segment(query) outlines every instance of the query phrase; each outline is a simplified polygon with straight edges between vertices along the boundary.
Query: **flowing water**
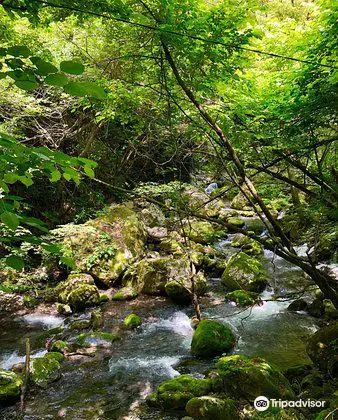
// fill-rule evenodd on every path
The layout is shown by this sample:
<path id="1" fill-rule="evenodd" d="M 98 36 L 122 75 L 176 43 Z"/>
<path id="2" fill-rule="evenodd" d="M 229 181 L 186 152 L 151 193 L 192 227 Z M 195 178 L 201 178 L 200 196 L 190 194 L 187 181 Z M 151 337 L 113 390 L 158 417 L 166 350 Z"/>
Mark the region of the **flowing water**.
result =
<path id="1" fill-rule="evenodd" d="M 155 389 L 161 381 L 186 372 L 201 377 L 212 367 L 212 361 L 205 362 L 194 360 L 189 356 L 190 344 L 193 332 L 189 320 L 193 314 L 191 308 L 179 307 L 160 297 L 152 298 L 143 297 L 131 302 L 107 303 L 105 307 L 105 331 L 114 331 L 126 315 L 132 312 L 138 313 L 143 318 L 143 325 L 135 331 L 125 333 L 120 341 L 114 343 L 110 349 L 102 348 L 98 350 L 99 357 L 67 361 L 62 364 L 62 378 L 45 389 L 34 390 L 26 399 L 25 420 L 65 419 L 70 420 L 103 419 L 173 419 L 181 417 L 167 416 L 145 407 L 144 398 Z M 280 296 L 304 286 L 304 277 L 301 271 L 269 252 L 265 252 L 265 263 L 271 279 L 269 288 L 262 294 L 263 305 L 244 310 L 223 301 L 220 279 L 210 279 L 214 293 L 202 300 L 203 316 L 219 320 L 231 324 L 238 338 L 234 353 L 263 357 L 284 369 L 302 363 L 310 362 L 305 353 L 306 338 L 317 329 L 316 320 L 304 313 L 292 313 L 285 310 L 291 301 L 271 301 L 272 295 Z M 7 369 L 24 359 L 24 339 L 29 336 L 32 344 L 32 358 L 45 354 L 44 344 L 49 331 L 65 324 L 64 318 L 49 315 L 31 314 L 9 320 L 0 320 L 0 368 Z M 231 237 L 217 245 L 230 255 L 234 250 L 229 247 Z M 0 413 L 0 418 L 16 419 L 13 407 Z M 85 319 L 90 314 L 84 314 Z"/>

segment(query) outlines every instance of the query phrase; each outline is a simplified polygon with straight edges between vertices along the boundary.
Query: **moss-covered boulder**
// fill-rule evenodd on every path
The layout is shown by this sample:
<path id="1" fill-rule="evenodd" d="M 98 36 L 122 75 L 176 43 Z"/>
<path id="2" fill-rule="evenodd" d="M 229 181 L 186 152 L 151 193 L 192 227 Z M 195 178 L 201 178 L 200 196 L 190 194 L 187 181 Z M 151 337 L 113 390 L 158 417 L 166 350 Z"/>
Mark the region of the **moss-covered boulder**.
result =
<path id="1" fill-rule="evenodd" d="M 90 332 L 88 333 L 83 333 L 78 336 L 75 341 L 75 344 L 80 347 L 107 347 L 111 346 L 112 343 L 120 339 L 120 337 L 118 334 L 102 332 Z"/>
<path id="2" fill-rule="evenodd" d="M 172 280 L 166 283 L 165 289 L 167 296 L 171 298 L 175 303 L 182 304 L 186 304 L 190 303 L 193 297 L 192 292 L 192 282 L 185 278 L 185 279 Z M 199 271 L 194 277 L 193 281 L 195 293 L 199 296 L 204 295 L 207 289 L 207 283 L 203 272 Z"/>
<path id="3" fill-rule="evenodd" d="M 251 210 L 251 205 L 245 197 L 240 191 L 233 199 L 231 202 L 231 208 L 238 210 Z"/>
<path id="4" fill-rule="evenodd" d="M 287 308 L 288 311 L 295 312 L 300 311 L 304 311 L 306 310 L 308 306 L 307 302 L 303 299 L 300 298 L 293 301 Z"/>
<path id="5" fill-rule="evenodd" d="M 235 216 L 234 216 L 227 218 L 227 222 L 231 224 L 232 225 L 237 228 L 241 228 L 245 226 L 245 221 L 239 217 Z"/>
<path id="6" fill-rule="evenodd" d="M 120 289 L 112 296 L 112 300 L 121 301 L 130 300 L 134 299 L 138 296 L 138 292 L 134 287 L 130 286 L 125 286 Z"/>
<path id="7" fill-rule="evenodd" d="M 147 202 L 144 200 L 142 200 L 142 203 L 139 199 L 136 204 L 139 206 L 143 207 L 140 212 L 140 215 L 143 222 L 145 226 L 152 228 L 156 226 L 164 226 L 166 221 L 165 216 L 160 207 L 156 204 Z"/>
<path id="8" fill-rule="evenodd" d="M 103 283 L 109 286 L 113 284 L 136 257 L 143 251 L 146 240 L 146 231 L 138 212 L 134 209 L 133 204 L 128 202 L 123 204 L 113 205 L 106 209 L 105 214 L 96 219 L 91 220 L 83 224 L 78 225 L 72 224 L 65 225 L 50 232 L 51 240 L 60 243 L 64 256 L 71 258 L 75 261 L 76 266 L 79 271 L 88 272 Z"/>
<path id="9" fill-rule="evenodd" d="M 0 407 L 3 405 L 7 405 L 12 403 L 19 399 L 21 393 L 22 379 L 15 373 L 11 371 L 4 370 L 0 370 Z"/>
<path id="10" fill-rule="evenodd" d="M 325 309 L 323 299 L 322 297 L 316 297 L 308 306 L 308 313 L 312 316 L 318 318 L 322 317 L 324 315 L 325 311 Z"/>
<path id="11" fill-rule="evenodd" d="M 62 340 L 57 340 L 53 342 L 50 348 L 50 351 L 53 352 L 58 352 L 64 354 L 69 350 L 69 346 L 68 343 Z"/>
<path id="12" fill-rule="evenodd" d="M 139 261 L 131 277 L 127 279 L 128 284 L 132 283 L 139 293 L 150 295 L 167 295 L 167 292 L 171 293 L 171 297 L 177 295 L 175 291 L 180 285 L 184 288 L 191 290 L 191 269 L 190 264 L 187 258 L 174 258 L 171 256 L 160 257 L 159 255 L 154 258 L 149 258 Z M 202 294 L 206 289 L 206 281 L 202 272 L 195 277 L 198 285 L 197 291 Z M 168 286 L 167 291 L 165 286 L 169 283 L 176 288 Z M 170 283 L 174 281 L 179 283 Z"/>
<path id="13" fill-rule="evenodd" d="M 232 349 L 235 343 L 236 339 L 230 327 L 220 322 L 213 320 L 202 320 L 198 325 L 193 335 L 191 346 L 191 352 L 194 356 L 205 357 L 213 357 L 227 352 Z"/>
<path id="14" fill-rule="evenodd" d="M 184 223 L 184 228 L 182 228 L 181 234 L 184 235 L 184 234 L 191 240 L 197 243 L 204 244 L 209 244 L 222 237 L 225 237 L 227 232 L 225 228 L 221 230 L 215 228 L 213 224 L 207 221 L 194 219 L 190 219 Z"/>
<path id="15" fill-rule="evenodd" d="M 313 335 L 309 339 L 307 347 L 307 352 L 310 358 L 316 366 L 324 372 L 329 371 L 332 376 L 338 376 L 338 356 L 337 358 L 338 350 L 338 322 L 334 322 L 334 323 L 319 330 Z"/>
<path id="16" fill-rule="evenodd" d="M 91 328 L 91 324 L 90 320 L 86 319 L 80 319 L 73 321 L 70 325 L 69 330 L 72 331 L 80 331 L 85 330 Z"/>
<path id="17" fill-rule="evenodd" d="M 211 396 L 203 396 L 201 397 L 196 397 L 189 400 L 186 406 L 186 410 L 189 415 L 195 419 L 208 420 L 232 420 L 236 418 L 236 404 L 234 400 L 228 399 L 222 399 Z"/>
<path id="18" fill-rule="evenodd" d="M 249 255 L 258 255 L 263 254 L 263 249 L 261 245 L 256 241 L 240 233 L 239 233 L 234 236 L 234 237 L 232 241 L 231 246 L 238 248 L 241 248 L 242 251 Z"/>
<path id="19" fill-rule="evenodd" d="M 267 276 L 263 264 L 258 260 L 253 258 L 242 252 L 234 255 L 229 259 L 225 270 L 222 275 L 222 284 L 230 291 L 242 289 L 252 292 L 260 293 L 265 289 L 267 282 Z"/>
<path id="20" fill-rule="evenodd" d="M 277 368 L 267 362 L 263 359 L 257 358 L 250 358 L 240 355 L 234 355 L 220 358 L 216 365 L 216 370 L 210 374 L 212 381 L 214 390 L 218 392 L 223 392 L 236 398 L 244 398 L 252 402 L 258 395 L 263 395 L 269 398 L 275 398 L 288 399 L 294 396 L 293 391 L 288 381 Z"/>
<path id="21" fill-rule="evenodd" d="M 159 245 L 159 249 L 166 252 L 171 253 L 180 253 L 180 255 L 183 251 L 183 248 L 181 243 L 176 239 L 174 238 L 169 237 L 162 240 Z"/>
<path id="22" fill-rule="evenodd" d="M 59 298 L 61 302 L 69 305 L 73 310 L 80 311 L 88 307 L 96 305 L 100 303 L 100 296 L 98 288 L 95 284 L 93 279 L 90 275 L 86 274 L 71 274 L 66 281 L 61 282 L 58 286 L 59 294 Z"/>
<path id="23" fill-rule="evenodd" d="M 175 378 L 162 382 L 159 386 L 157 392 L 151 395 L 147 400 L 148 404 L 157 406 L 167 410 L 184 410 L 188 401 L 195 397 L 199 397 L 208 394 L 211 389 L 211 384 L 209 380 L 205 379 L 197 379 L 188 375 L 182 375 Z"/>
<path id="24" fill-rule="evenodd" d="M 49 352 L 43 357 L 33 359 L 31 363 L 31 374 L 30 378 L 35 384 L 43 388 L 45 388 L 49 383 L 59 379 L 61 375 L 60 370 L 60 363 L 65 357 L 59 352 Z"/>
<path id="25" fill-rule="evenodd" d="M 59 303 L 60 302 L 56 303 L 56 308 L 57 312 L 61 315 L 70 315 L 72 314 L 72 310 L 70 306 L 65 304 Z"/>
<path id="26" fill-rule="evenodd" d="M 124 325 L 128 328 L 133 329 L 138 327 L 142 324 L 142 320 L 141 319 L 138 315 L 134 314 L 129 314 L 124 320 Z"/>
<path id="27" fill-rule="evenodd" d="M 261 303 L 260 299 L 258 294 L 253 292 L 249 292 L 242 290 L 236 290 L 234 291 L 229 293 L 225 295 L 226 300 L 236 303 L 237 306 L 241 307 L 250 306 Z"/>

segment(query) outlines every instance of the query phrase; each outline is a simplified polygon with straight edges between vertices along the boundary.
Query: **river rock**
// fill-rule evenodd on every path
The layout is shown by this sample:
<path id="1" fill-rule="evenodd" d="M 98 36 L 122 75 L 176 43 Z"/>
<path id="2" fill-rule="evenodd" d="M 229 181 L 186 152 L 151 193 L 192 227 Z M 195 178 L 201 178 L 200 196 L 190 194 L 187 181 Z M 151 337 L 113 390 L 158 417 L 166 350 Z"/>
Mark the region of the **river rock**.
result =
<path id="1" fill-rule="evenodd" d="M 184 233 L 190 239 L 195 242 L 203 244 L 207 244 L 213 242 L 215 236 L 216 230 L 210 222 L 206 221 L 202 221 L 194 219 L 191 219 L 185 223 L 184 228 L 184 232 L 183 229 L 181 233 L 184 237 Z M 225 234 L 227 232 L 224 232 L 224 236 Z"/>
<path id="2" fill-rule="evenodd" d="M 22 382 L 22 379 L 15 373 L 11 371 L 4 370 L 0 370 L 0 406 L 9 404 L 13 403 L 20 398 Z"/>
<path id="3" fill-rule="evenodd" d="M 147 403 L 150 405 L 161 407 L 168 410 L 184 410 L 188 401 L 195 397 L 199 397 L 208 394 L 211 389 L 211 384 L 209 380 L 205 379 L 197 379 L 189 375 L 182 375 L 163 382 L 159 385 L 157 392 L 156 392 L 147 398 Z"/>
<path id="4" fill-rule="evenodd" d="M 66 281 L 62 282 L 57 286 L 60 291 L 59 296 L 60 301 L 66 304 L 69 304 L 72 309 L 79 311 L 84 309 L 88 307 L 96 305 L 100 303 L 100 296 L 99 291 L 97 287 L 94 282 L 93 278 L 88 274 L 71 274 Z"/>
<path id="5" fill-rule="evenodd" d="M 128 284 L 132 283 L 135 288 L 137 288 L 138 292 L 150 295 L 164 295 L 171 292 L 171 297 L 175 297 L 176 291 L 180 285 L 191 290 L 191 275 L 190 262 L 185 258 L 174 258 L 171 256 L 157 256 L 154 258 L 149 258 L 141 260 L 136 266 L 131 278 L 127 278 Z M 197 290 L 200 294 L 206 290 L 206 279 L 200 274 L 196 277 L 198 286 Z M 166 285 L 171 282 L 176 281 L 174 285 L 171 283 L 166 290 Z"/>
<path id="6" fill-rule="evenodd" d="M 193 335 L 191 346 L 191 352 L 193 356 L 207 357 L 205 358 L 212 357 L 225 353 L 232 349 L 235 343 L 236 339 L 230 327 L 220 322 L 213 320 L 202 320 L 198 325 Z"/>
<path id="7" fill-rule="evenodd" d="M 251 205 L 244 196 L 241 192 L 234 197 L 231 203 L 231 208 L 238 210 L 251 210 Z"/>
<path id="8" fill-rule="evenodd" d="M 232 241 L 231 246 L 239 248 L 244 252 L 249 255 L 258 255 L 263 254 L 263 249 L 261 245 L 256 241 L 240 233 L 237 233 L 234 237 Z"/>
<path id="9" fill-rule="evenodd" d="M 308 305 L 308 313 L 314 317 L 319 318 L 323 316 L 325 312 L 325 308 L 324 306 L 323 299 L 321 298 L 315 298 L 312 303 Z"/>
<path id="10" fill-rule="evenodd" d="M 182 278 L 177 280 L 172 280 L 166 283 L 165 288 L 166 293 L 170 299 L 179 304 L 186 304 L 190 303 L 193 297 L 191 290 L 192 286 L 190 280 L 188 282 L 186 278 Z M 203 272 L 199 271 L 194 277 L 194 287 L 195 293 L 199 296 L 205 294 L 207 287 L 207 283 Z"/>
<path id="11" fill-rule="evenodd" d="M 308 305 L 306 301 L 305 300 L 300 298 L 293 301 L 287 308 L 288 311 L 296 312 L 299 311 L 303 311 L 307 310 Z"/>
<path id="12" fill-rule="evenodd" d="M 133 329 L 138 327 L 141 326 L 142 322 L 141 318 L 138 315 L 134 314 L 129 314 L 124 320 L 124 325 L 128 328 Z"/>
<path id="13" fill-rule="evenodd" d="M 208 420 L 232 420 L 236 418 L 236 404 L 234 400 L 228 399 L 222 399 L 211 396 L 204 396 L 200 397 L 195 397 L 188 401 L 186 408 L 187 413 L 195 419 Z"/>
<path id="14" fill-rule="evenodd" d="M 267 362 L 263 359 L 257 358 L 250 358 L 240 355 L 234 355 L 220 358 L 216 365 L 216 370 L 209 375 L 212 380 L 214 390 L 238 398 L 242 397 L 252 402 L 258 395 L 263 395 L 269 398 L 291 399 L 294 395 L 292 389 L 288 381 L 277 368 Z"/>
<path id="15" fill-rule="evenodd" d="M 138 295 L 138 293 L 136 289 L 134 287 L 130 286 L 126 286 L 124 287 L 123 287 L 119 290 L 112 296 L 112 300 L 120 301 L 129 300 L 135 299 Z"/>
<path id="16" fill-rule="evenodd" d="M 79 271 L 88 272 L 107 286 L 113 285 L 119 278 L 124 271 L 143 251 L 146 240 L 146 233 L 144 224 L 139 215 L 135 210 L 132 203 L 123 203 L 125 204 L 112 205 L 107 209 L 104 215 L 80 225 L 71 224 L 65 225 L 50 232 L 51 239 L 61 245 L 64 254 L 73 258 Z"/>
<path id="17" fill-rule="evenodd" d="M 261 302 L 258 294 L 253 292 L 249 292 L 242 290 L 236 290 L 234 291 L 229 293 L 225 295 L 226 300 L 234 302 L 238 306 L 240 307 L 251 306 Z"/>
<path id="18" fill-rule="evenodd" d="M 241 228 L 245 226 L 245 221 L 239 217 L 233 216 L 234 217 L 229 217 L 227 220 L 227 222 L 236 227 Z"/>
<path id="19" fill-rule="evenodd" d="M 60 370 L 60 363 L 65 357 L 59 352 L 49 352 L 43 357 L 36 358 L 31 361 L 31 378 L 34 383 L 39 386 L 43 388 L 47 387 L 49 383 L 50 383 L 59 379 L 61 375 Z"/>
<path id="20" fill-rule="evenodd" d="M 242 252 L 241 252 L 231 257 L 228 262 L 225 270 L 222 275 L 222 283 L 230 291 L 241 289 L 253 292 L 260 293 L 265 289 L 267 282 L 267 276 L 263 264 L 259 261 Z"/>
<path id="21" fill-rule="evenodd" d="M 313 335 L 309 339 L 307 347 L 307 353 L 315 365 L 324 372 L 329 371 L 332 376 L 337 376 L 338 372 L 337 348 L 338 328 L 338 323 L 334 322 L 333 324 L 320 329 Z"/>
<path id="22" fill-rule="evenodd" d="M 80 347 L 110 347 L 112 343 L 120 339 L 120 337 L 118 334 L 102 332 L 91 332 L 87 333 L 83 333 L 78 336 L 75 341 L 75 344 Z"/>

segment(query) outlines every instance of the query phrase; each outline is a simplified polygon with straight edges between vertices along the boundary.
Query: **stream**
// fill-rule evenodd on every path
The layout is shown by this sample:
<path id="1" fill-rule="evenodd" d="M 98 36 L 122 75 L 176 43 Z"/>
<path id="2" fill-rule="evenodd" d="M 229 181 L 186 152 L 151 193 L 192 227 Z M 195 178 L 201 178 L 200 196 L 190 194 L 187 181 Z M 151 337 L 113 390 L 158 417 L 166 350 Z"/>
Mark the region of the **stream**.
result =
<path id="1" fill-rule="evenodd" d="M 49 385 L 47 389 L 36 389 L 26 396 L 25 420 L 65 419 L 70 420 L 103 419 L 176 419 L 175 415 L 165 415 L 145 406 L 142 400 L 163 381 L 183 373 L 188 373 L 200 378 L 212 367 L 212 361 L 193 360 L 189 354 L 193 330 L 190 324 L 190 318 L 193 314 L 191 307 L 180 307 L 161 297 L 141 297 L 131 302 L 107 302 L 103 308 L 105 315 L 104 331 L 114 331 L 127 314 L 134 312 L 142 317 L 143 325 L 135 331 L 128 332 L 110 348 L 99 348 L 99 357 L 63 362 L 61 379 Z M 210 279 L 213 293 L 202 299 L 201 305 L 203 316 L 231 324 L 238 338 L 233 353 L 262 357 L 284 369 L 302 363 L 310 363 L 305 350 L 307 337 L 318 329 L 317 320 L 302 312 L 293 313 L 286 310 L 291 301 L 270 301 L 272 296 L 285 294 L 304 286 L 304 276 L 301 271 L 268 251 L 265 251 L 264 258 L 266 267 L 270 275 L 270 287 L 262 294 L 263 305 L 244 310 L 224 301 L 219 277 Z M 39 357 L 45 353 L 44 345 L 48 331 L 63 325 L 69 320 L 53 315 L 34 313 L 0 321 L 0 369 L 7 369 L 24 360 L 24 341 L 29 335 L 32 348 L 32 357 Z M 216 245 L 228 255 L 236 251 L 228 244 L 232 241 L 230 234 L 227 239 Z M 15 408 L 9 407 L 0 414 L 1 419 L 16 419 Z M 82 316 L 89 317 L 89 312 Z"/>

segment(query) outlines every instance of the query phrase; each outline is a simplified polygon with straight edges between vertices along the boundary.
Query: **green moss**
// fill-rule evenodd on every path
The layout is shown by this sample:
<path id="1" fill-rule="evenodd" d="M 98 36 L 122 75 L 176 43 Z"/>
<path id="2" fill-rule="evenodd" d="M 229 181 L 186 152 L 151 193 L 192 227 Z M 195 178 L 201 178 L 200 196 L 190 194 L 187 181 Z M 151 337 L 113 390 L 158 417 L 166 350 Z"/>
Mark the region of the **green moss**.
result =
<path id="1" fill-rule="evenodd" d="M 53 352 L 58 352 L 63 354 L 64 353 L 69 349 L 67 342 L 60 340 L 56 340 L 58 341 L 53 342 L 50 349 L 52 353 Z"/>
<path id="2" fill-rule="evenodd" d="M 0 405 L 13 402 L 20 397 L 21 392 L 22 380 L 18 375 L 11 371 L 0 370 Z"/>
<path id="3" fill-rule="evenodd" d="M 241 228 L 245 226 L 245 221 L 239 217 L 229 217 L 227 220 L 227 222 L 236 227 Z"/>
<path id="4" fill-rule="evenodd" d="M 257 358 L 250 358 L 240 355 L 235 355 L 220 358 L 216 365 L 216 371 L 211 374 L 214 390 L 218 392 L 223 392 L 234 397 L 238 398 L 242 397 L 252 401 L 259 395 L 263 395 L 269 398 L 278 398 L 285 399 L 292 398 L 294 394 L 288 381 L 277 368 L 267 362 L 263 359 Z"/>
<path id="5" fill-rule="evenodd" d="M 97 330 L 102 327 L 104 321 L 103 320 L 103 315 L 101 311 L 102 310 L 93 310 L 91 313 L 91 317 L 90 321 L 92 328 L 94 331 Z"/>
<path id="6" fill-rule="evenodd" d="M 212 357 L 229 351 L 234 345 L 236 340 L 231 328 L 217 321 L 211 320 L 202 320 L 195 331 L 192 339 L 191 348 L 191 353 L 196 356 L 205 357 Z"/>
<path id="7" fill-rule="evenodd" d="M 26 294 L 25 296 L 24 294 L 23 301 L 24 305 L 28 308 L 34 308 L 39 305 L 39 301 L 36 297 Z"/>
<path id="8" fill-rule="evenodd" d="M 142 321 L 140 317 L 138 315 L 134 314 L 130 314 L 125 318 L 123 322 L 126 327 L 131 328 L 135 328 L 139 327 L 142 323 Z"/>
<path id="9" fill-rule="evenodd" d="M 162 240 L 159 246 L 159 248 L 163 251 L 169 252 L 172 253 L 182 253 L 183 251 L 181 244 L 176 240 L 172 238 L 169 238 Z"/>
<path id="10" fill-rule="evenodd" d="M 256 241 L 240 233 L 239 233 L 235 235 L 231 244 L 234 248 L 235 247 L 241 248 L 242 251 L 249 255 L 258 255 L 263 254 L 263 249 L 260 244 Z"/>
<path id="11" fill-rule="evenodd" d="M 154 399 L 158 406 L 161 406 L 166 409 L 184 409 L 188 401 L 192 398 L 201 396 L 207 394 L 211 389 L 209 380 L 197 379 L 188 375 L 182 375 L 175 378 L 162 382 L 158 388 L 156 395 L 156 400 Z"/>
<path id="12" fill-rule="evenodd" d="M 165 290 L 168 296 L 169 297 L 175 302 L 181 304 L 186 304 L 190 303 L 192 299 L 192 295 L 189 289 L 181 282 L 174 280 L 169 282 L 165 285 Z"/>
<path id="13" fill-rule="evenodd" d="M 60 368 L 60 362 L 62 357 L 63 360 L 63 354 L 56 352 L 48 353 L 43 357 L 33 359 L 31 363 L 31 378 L 33 382 L 40 386 L 44 387 L 50 382 L 55 380 L 59 378 L 60 374 L 59 372 Z"/>
<path id="14" fill-rule="evenodd" d="M 52 352 L 48 352 L 44 357 L 44 358 L 56 360 L 56 361 L 61 362 L 63 361 L 65 357 L 64 356 L 62 353 L 55 351 L 50 351 Z"/>
<path id="15" fill-rule="evenodd" d="M 73 322 L 72 323 L 70 326 L 70 331 L 79 331 L 83 330 L 88 329 L 91 327 L 91 324 L 89 320 L 83 319 L 81 320 L 77 320 Z"/>
<path id="16" fill-rule="evenodd" d="M 257 293 L 249 292 L 247 292 L 243 290 L 236 290 L 232 292 L 227 294 L 226 296 L 226 300 L 235 302 L 238 306 L 242 307 L 247 306 L 251 306 L 258 303 L 259 299 L 259 297 Z"/>
<path id="17" fill-rule="evenodd" d="M 84 309 L 87 307 L 96 305 L 100 303 L 100 298 L 99 291 L 95 284 L 93 279 L 90 275 L 86 274 L 72 274 L 68 276 L 67 281 L 62 282 L 58 285 L 59 295 L 60 301 L 66 304 L 69 304 L 72 309 L 79 311 Z"/>
<path id="18" fill-rule="evenodd" d="M 100 293 L 99 297 L 100 301 L 100 303 L 108 302 L 109 300 L 109 299 L 108 295 L 104 294 L 105 293 Z"/>
<path id="19" fill-rule="evenodd" d="M 228 262 L 225 270 L 222 276 L 222 283 L 228 290 L 232 291 L 241 289 L 259 293 L 263 291 L 267 283 L 267 276 L 263 264 L 259 261 L 249 256 L 242 252 L 241 252 L 231 257 Z"/>
<path id="20" fill-rule="evenodd" d="M 131 286 L 126 286 L 124 287 L 123 287 L 117 292 L 112 296 L 112 300 L 122 301 L 125 300 L 130 300 L 135 299 L 138 295 L 138 293 L 136 289 Z"/>
<path id="21" fill-rule="evenodd" d="M 330 325 L 320 329 L 314 334 L 310 338 L 308 342 L 307 348 L 307 352 L 310 358 L 317 367 L 324 372 L 330 370 L 336 370 L 337 366 L 336 357 L 338 348 L 337 344 L 338 330 L 338 323 L 334 321 L 334 323 Z"/>
<path id="22" fill-rule="evenodd" d="M 196 397 L 189 400 L 186 406 L 186 410 L 190 416 L 191 416 L 195 419 L 208 420 L 232 420 L 236 418 L 236 405 L 234 400 L 228 399 L 222 399 L 210 396 L 204 396 L 200 397 Z"/>
<path id="23" fill-rule="evenodd" d="M 94 346 L 98 346 L 106 344 L 110 344 L 120 339 L 120 336 L 117 334 L 102 332 L 92 332 L 88 333 L 83 333 L 79 335 L 75 341 L 77 345 L 82 347 L 83 346 L 87 347 Z"/>
<path id="24" fill-rule="evenodd" d="M 189 222 L 185 227 L 184 232 L 190 239 L 198 243 L 202 243 L 204 244 L 211 243 L 215 234 L 215 230 L 213 226 L 210 222 L 194 220 Z"/>

